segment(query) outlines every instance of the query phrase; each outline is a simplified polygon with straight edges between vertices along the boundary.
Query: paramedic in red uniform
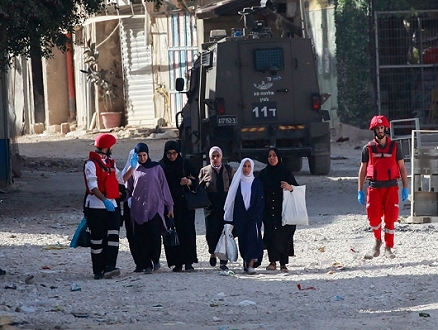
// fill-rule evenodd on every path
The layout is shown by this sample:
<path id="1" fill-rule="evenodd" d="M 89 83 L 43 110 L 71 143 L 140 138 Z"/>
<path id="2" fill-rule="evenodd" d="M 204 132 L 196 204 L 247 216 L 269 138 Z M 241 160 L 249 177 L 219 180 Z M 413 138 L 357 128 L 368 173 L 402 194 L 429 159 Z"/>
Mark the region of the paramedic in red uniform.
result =
<path id="1" fill-rule="evenodd" d="M 369 129 L 374 131 L 375 138 L 363 147 L 361 159 L 361 163 L 358 176 L 358 202 L 365 206 L 365 196 L 362 190 L 366 178 L 370 182 L 367 189 L 366 210 L 370 226 L 374 234 L 375 240 L 375 244 L 372 250 L 363 257 L 366 259 L 371 259 L 380 255 L 380 250 L 382 243 L 382 217 L 384 222 L 385 255 L 390 258 L 396 258 L 392 250 L 394 243 L 395 223 L 398 219 L 399 211 L 399 189 L 397 180 L 401 178 L 403 187 L 402 192 L 402 202 L 408 198 L 408 184 L 407 173 L 400 145 L 395 141 L 391 141 L 387 134 L 390 126 L 388 121 L 385 116 L 379 115 L 372 118 Z"/>
<path id="2" fill-rule="evenodd" d="M 114 160 L 110 158 L 113 145 L 116 143 L 116 138 L 110 134 L 105 133 L 97 136 L 95 140 L 95 144 L 96 150 L 89 153 L 89 157 L 84 166 L 84 177 L 87 194 L 85 200 L 85 215 L 87 219 L 87 224 L 91 233 L 91 252 L 92 266 L 95 279 L 110 278 L 114 276 L 120 275 L 120 271 L 116 266 L 119 244 L 120 213 L 116 211 L 117 205 L 115 199 L 120 196 L 118 185 L 123 182 L 121 174 L 117 168 Z"/>

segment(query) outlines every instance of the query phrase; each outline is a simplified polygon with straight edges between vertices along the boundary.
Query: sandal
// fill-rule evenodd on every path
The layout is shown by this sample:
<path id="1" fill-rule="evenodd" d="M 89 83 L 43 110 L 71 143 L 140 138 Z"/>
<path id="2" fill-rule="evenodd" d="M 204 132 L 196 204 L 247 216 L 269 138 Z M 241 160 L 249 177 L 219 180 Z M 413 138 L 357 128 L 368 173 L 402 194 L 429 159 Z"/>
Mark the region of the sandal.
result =
<path id="1" fill-rule="evenodd" d="M 266 270 L 276 270 L 276 264 L 275 262 L 271 262 L 266 268 Z"/>
<path id="2" fill-rule="evenodd" d="M 282 273 L 288 273 L 289 272 L 287 267 L 285 265 L 281 265 L 280 269 Z"/>

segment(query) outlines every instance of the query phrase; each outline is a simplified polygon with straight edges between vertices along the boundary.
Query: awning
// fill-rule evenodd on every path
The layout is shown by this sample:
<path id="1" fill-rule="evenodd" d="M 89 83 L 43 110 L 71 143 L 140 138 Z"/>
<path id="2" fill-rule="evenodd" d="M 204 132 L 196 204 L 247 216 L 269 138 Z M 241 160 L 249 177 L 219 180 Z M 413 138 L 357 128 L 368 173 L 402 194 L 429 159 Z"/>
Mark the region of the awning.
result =
<path id="1" fill-rule="evenodd" d="M 239 11 L 246 7 L 256 6 L 260 6 L 260 0 L 225 0 L 221 1 L 217 1 L 198 8 L 195 13 L 196 17 L 199 19 L 205 19 L 214 18 L 225 15 L 236 15 L 238 11 Z"/>

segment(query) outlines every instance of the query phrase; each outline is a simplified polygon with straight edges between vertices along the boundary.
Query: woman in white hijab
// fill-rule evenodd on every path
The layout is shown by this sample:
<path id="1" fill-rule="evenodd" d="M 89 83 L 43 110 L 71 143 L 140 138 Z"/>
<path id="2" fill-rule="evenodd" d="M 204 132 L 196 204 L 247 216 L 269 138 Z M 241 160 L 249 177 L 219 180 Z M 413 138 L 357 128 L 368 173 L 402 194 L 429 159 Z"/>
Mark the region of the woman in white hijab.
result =
<path id="1" fill-rule="evenodd" d="M 244 271 L 250 274 L 255 274 L 255 270 L 261 263 L 263 256 L 263 244 L 261 232 L 262 220 L 262 216 L 264 205 L 264 197 L 263 186 L 260 180 L 253 175 L 254 163 L 250 158 L 244 158 L 241 162 L 239 167 L 235 174 L 227 195 L 224 208 L 224 218 L 225 222 L 234 225 L 233 234 L 238 237 L 239 249 L 241 256 L 243 259 Z"/>

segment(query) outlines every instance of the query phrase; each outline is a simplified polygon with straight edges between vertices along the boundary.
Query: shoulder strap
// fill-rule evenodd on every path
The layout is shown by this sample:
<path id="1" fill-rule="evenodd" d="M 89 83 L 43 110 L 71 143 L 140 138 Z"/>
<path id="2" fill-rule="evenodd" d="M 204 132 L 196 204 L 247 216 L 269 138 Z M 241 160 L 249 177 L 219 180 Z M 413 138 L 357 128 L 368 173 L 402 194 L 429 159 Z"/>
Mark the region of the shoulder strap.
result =
<path id="1" fill-rule="evenodd" d="M 390 143 L 388 151 L 389 154 L 392 154 L 394 147 L 396 144 L 396 142 L 394 141 L 390 141 Z"/>

